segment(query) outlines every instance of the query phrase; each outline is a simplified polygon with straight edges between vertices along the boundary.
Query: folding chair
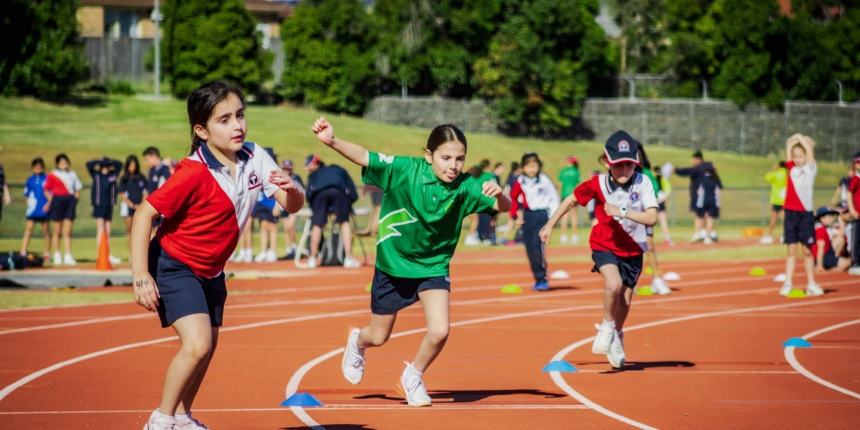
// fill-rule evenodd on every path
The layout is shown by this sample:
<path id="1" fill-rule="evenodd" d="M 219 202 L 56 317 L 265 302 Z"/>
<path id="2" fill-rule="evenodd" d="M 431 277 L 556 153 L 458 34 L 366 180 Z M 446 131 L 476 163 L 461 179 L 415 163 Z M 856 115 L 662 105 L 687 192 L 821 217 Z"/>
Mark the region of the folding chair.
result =
<path id="1" fill-rule="evenodd" d="M 295 214 L 306 218 L 303 232 L 297 246 L 297 250 L 303 250 L 310 239 L 312 212 L 309 208 L 304 208 Z M 358 216 L 370 215 L 370 208 L 356 208 L 351 211 L 350 218 L 352 222 L 353 232 L 358 230 L 356 218 Z M 368 265 L 368 257 L 363 242 L 363 238 L 353 233 L 352 238 L 358 240 L 364 260 L 364 265 Z M 301 263 L 302 252 L 297 251 L 295 256 L 294 263 L 297 268 L 307 268 L 307 263 Z M 328 220 L 331 221 L 331 216 Z"/>

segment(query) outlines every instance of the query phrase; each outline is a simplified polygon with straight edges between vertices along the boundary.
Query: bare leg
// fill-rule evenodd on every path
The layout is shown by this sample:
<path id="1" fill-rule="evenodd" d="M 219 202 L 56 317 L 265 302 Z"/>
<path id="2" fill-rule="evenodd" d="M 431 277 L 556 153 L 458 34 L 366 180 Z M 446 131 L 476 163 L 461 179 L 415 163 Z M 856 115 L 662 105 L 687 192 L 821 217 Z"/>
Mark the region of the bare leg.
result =
<path id="1" fill-rule="evenodd" d="M 419 372 L 424 372 L 438 356 L 447 341 L 449 332 L 449 291 L 437 289 L 425 290 L 418 293 L 424 308 L 427 325 L 427 333 L 413 362 L 413 367 Z"/>
<path id="2" fill-rule="evenodd" d="M 310 244 L 310 258 L 316 258 L 318 252 L 321 239 L 322 235 L 322 226 L 312 226 Z"/>
<path id="3" fill-rule="evenodd" d="M 478 214 L 472 214 L 468 216 L 471 222 L 470 221 L 470 226 L 468 234 L 470 236 L 476 233 L 478 226 Z"/>
<path id="4" fill-rule="evenodd" d="M 25 225 L 25 230 L 22 241 L 21 250 L 21 255 L 26 255 L 30 239 L 35 222 L 36 221 L 30 220 L 26 220 Z"/>
<path id="5" fill-rule="evenodd" d="M 578 235 L 578 208 L 574 207 L 576 208 L 574 208 L 568 212 L 568 214 L 570 218 L 571 234 L 574 235 Z"/>
<path id="6" fill-rule="evenodd" d="M 662 211 L 658 213 L 658 217 L 660 224 L 661 230 L 664 240 L 671 240 L 666 212 Z"/>
<path id="7" fill-rule="evenodd" d="M 604 276 L 605 282 L 605 287 L 603 299 L 604 309 L 604 320 L 610 322 L 614 321 L 616 312 L 617 304 L 623 297 L 625 288 L 622 284 L 622 281 L 618 266 L 610 264 L 607 264 L 600 267 L 599 271 Z M 619 325 L 616 322 L 616 327 Z"/>
<path id="8" fill-rule="evenodd" d="M 213 330 L 208 314 L 193 314 L 181 318 L 172 325 L 179 336 L 181 343 L 181 347 L 168 368 L 159 411 L 166 415 L 174 415 L 180 403 L 198 378 L 202 381 L 203 375 L 198 375 L 210 362 L 213 351 Z M 187 403 L 185 407 L 191 407 Z"/>
<path id="9" fill-rule="evenodd" d="M 378 347 L 384 345 L 389 338 L 396 320 L 397 314 L 395 313 L 390 315 L 382 315 L 372 314 L 370 326 L 367 326 L 361 329 L 356 343 L 358 348 L 362 349 L 370 347 Z"/>
<path id="10" fill-rule="evenodd" d="M 708 236 L 709 237 L 711 237 L 711 233 L 714 232 L 715 226 L 715 220 L 712 216 L 707 216 L 706 219 L 706 228 Z"/>
<path id="11" fill-rule="evenodd" d="M 647 236 L 646 241 L 648 247 L 648 251 L 646 253 L 648 260 L 649 264 L 652 269 L 654 278 L 660 278 L 659 272 L 660 273 L 659 267 L 657 262 L 656 251 L 654 245 L 652 236 Z"/>
<path id="12" fill-rule="evenodd" d="M 630 307 L 632 303 L 633 289 L 631 288 L 623 287 L 623 294 L 620 294 L 616 303 L 616 310 L 614 315 L 616 326 L 616 331 L 620 332 L 623 330 L 623 326 L 629 313 Z"/>
<path id="13" fill-rule="evenodd" d="M 704 219 L 697 216 L 696 218 L 695 216 L 694 227 L 694 234 L 698 235 L 701 230 L 703 229 L 704 225 Z"/>
<path id="14" fill-rule="evenodd" d="M 772 236 L 777 220 L 778 216 L 778 214 L 776 211 L 772 211 L 769 224 L 767 236 Z"/>
<path id="15" fill-rule="evenodd" d="M 54 253 L 59 253 L 60 235 L 64 221 L 55 221 L 53 226 L 52 237 L 52 247 Z"/>
<path id="16" fill-rule="evenodd" d="M 73 225 L 73 220 L 62 220 L 62 230 L 64 242 L 65 251 L 67 254 L 71 254 L 71 233 Z"/>
<path id="17" fill-rule="evenodd" d="M 96 236 L 96 247 L 97 253 L 100 248 L 101 239 L 105 231 L 105 218 L 96 218 L 96 225 L 97 229 Z"/>
<path id="18" fill-rule="evenodd" d="M 51 238 L 50 225 L 50 221 L 42 221 L 42 227 L 45 244 L 44 243 L 45 250 L 45 254 L 50 254 Z"/>
<path id="19" fill-rule="evenodd" d="M 274 253 L 277 248 L 277 222 L 273 223 L 269 223 L 269 249 Z"/>
<path id="20" fill-rule="evenodd" d="M 344 253 L 345 257 L 352 257 L 352 238 L 351 227 L 348 221 L 341 224 L 341 236 L 343 243 L 344 249 Z"/>
<path id="21" fill-rule="evenodd" d="M 131 246 L 131 228 L 133 220 L 133 216 L 128 216 L 124 218 L 126 227 L 127 240 L 128 242 L 129 250 L 130 252 Z"/>
<path id="22" fill-rule="evenodd" d="M 182 398 L 176 410 L 176 414 L 186 414 L 191 411 L 192 405 L 210 364 L 216 348 L 219 334 L 219 327 L 212 327 L 212 341 L 211 350 L 209 355 L 200 369 L 198 370 Z"/>
<path id="23" fill-rule="evenodd" d="M 269 227 L 270 223 L 266 221 L 260 221 L 260 244 L 261 254 L 266 252 L 268 248 L 270 235 L 269 234 Z"/>
<path id="24" fill-rule="evenodd" d="M 368 231 L 371 236 L 376 236 L 378 232 L 378 225 L 380 217 L 381 209 L 381 205 L 374 205 L 372 209 L 369 227 L 368 226 Z"/>
<path id="25" fill-rule="evenodd" d="M 793 277 L 795 269 L 797 251 L 798 243 L 793 243 L 788 245 L 788 255 L 786 261 L 786 270 L 785 268 L 786 281 L 793 284 Z"/>
<path id="26" fill-rule="evenodd" d="M 815 284 L 814 274 L 814 270 L 815 262 L 813 258 L 812 253 L 810 248 L 805 246 L 801 246 L 802 252 L 803 252 L 804 264 L 807 277 L 808 284 Z"/>
<path id="27" fill-rule="evenodd" d="M 567 226 L 570 222 L 570 213 L 573 211 L 569 211 L 563 215 L 562 216 L 560 220 L 560 233 L 562 237 L 566 236 L 567 232 Z"/>

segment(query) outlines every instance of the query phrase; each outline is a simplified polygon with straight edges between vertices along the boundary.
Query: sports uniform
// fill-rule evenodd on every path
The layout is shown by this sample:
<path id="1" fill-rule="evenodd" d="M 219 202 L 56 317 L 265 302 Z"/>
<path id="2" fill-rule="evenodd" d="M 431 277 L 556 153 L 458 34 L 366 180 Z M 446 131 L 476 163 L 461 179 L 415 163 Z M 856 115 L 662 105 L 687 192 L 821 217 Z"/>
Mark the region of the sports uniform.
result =
<path id="1" fill-rule="evenodd" d="M 714 219 L 718 219 L 720 215 L 720 192 L 722 185 L 720 179 L 715 177 L 712 171 L 705 171 L 700 179 L 696 202 L 696 216 L 703 219 L 706 215 Z"/>
<path id="2" fill-rule="evenodd" d="M 265 151 L 255 143 L 246 142 L 237 154 L 236 179 L 232 175 L 230 169 L 217 160 L 204 142 L 194 154 L 178 163 L 173 175 L 148 197 L 147 201 L 165 218 L 150 246 L 149 257 L 149 270 L 158 287 L 159 295 L 158 313 L 163 327 L 171 326 L 178 318 L 197 313 L 208 313 L 212 327 L 222 326 L 223 309 L 227 294 L 223 269 L 234 248 L 260 194 L 271 196 L 278 190 L 278 186 L 269 182 L 270 172 L 278 169 L 277 165 Z"/>
<path id="3" fill-rule="evenodd" d="M 849 243 L 851 254 L 852 266 L 849 272 L 854 275 L 860 274 L 860 219 L 857 219 L 852 222 L 851 237 L 845 238 Z M 851 194 L 853 205 L 856 211 L 860 211 L 860 170 L 852 178 L 848 186 L 848 190 Z M 855 166 L 860 160 L 860 152 L 854 158 Z"/>
<path id="4" fill-rule="evenodd" d="M 134 205 L 138 205 L 142 203 L 147 184 L 146 178 L 142 175 L 138 174 L 139 175 L 125 176 L 121 177 L 118 184 L 118 191 L 131 201 Z M 128 206 L 123 199 L 120 206 L 120 215 L 124 217 L 134 216 L 135 209 Z"/>
<path id="5" fill-rule="evenodd" d="M 74 171 L 63 171 L 56 169 L 49 174 L 45 183 L 45 189 L 52 194 L 51 209 L 50 207 L 52 221 L 73 220 L 76 218 L 76 211 L 77 199 L 74 195 L 83 188 L 82 184 Z"/>
<path id="6" fill-rule="evenodd" d="M 520 208 L 520 197 L 522 201 L 524 237 L 526 252 L 536 284 L 533 289 L 540 291 L 548 290 L 547 279 L 547 269 L 544 246 L 539 235 L 540 230 L 559 207 L 560 202 L 558 193 L 550 178 L 545 173 L 540 173 L 535 177 L 529 177 L 525 174 L 518 176 L 510 195 L 512 202 L 510 213 L 514 218 Z"/>
<path id="7" fill-rule="evenodd" d="M 482 195 L 482 183 L 464 172 L 452 182 L 446 183 L 438 179 L 431 165 L 422 158 L 394 156 L 370 152 L 368 166 L 362 169 L 362 182 L 381 188 L 384 193 L 381 208 L 377 244 L 377 258 L 371 293 L 371 309 L 374 314 L 383 315 L 392 314 L 418 301 L 418 292 L 429 289 L 450 289 L 449 264 L 457 245 L 463 218 L 472 213 L 493 213 L 496 199 Z"/>
<path id="8" fill-rule="evenodd" d="M 86 163 L 86 167 L 92 178 L 91 201 L 93 208 L 93 218 L 100 218 L 108 221 L 112 221 L 113 209 L 116 203 L 117 193 L 118 172 L 122 167 L 122 162 L 104 157 L 104 158 L 90 161 Z M 102 168 L 108 168 L 108 173 L 102 173 Z"/>
<path id="9" fill-rule="evenodd" d="M 811 247 L 815 241 L 815 232 L 813 210 L 813 191 L 814 181 L 817 171 L 816 163 L 807 163 L 802 166 L 796 166 L 792 160 L 786 162 L 787 176 L 786 195 L 784 207 L 785 212 L 784 229 L 784 244 L 800 243 L 807 247 Z"/>
<path id="10" fill-rule="evenodd" d="M 26 219 L 36 222 L 44 222 L 49 221 L 49 212 L 44 211 L 44 207 L 47 203 L 47 198 L 44 193 L 45 189 L 45 184 L 47 180 L 47 175 L 43 173 L 41 174 L 33 174 L 26 181 L 24 189 L 24 195 L 27 199 L 26 214 Z"/>
<path id="11" fill-rule="evenodd" d="M 771 184 L 770 203 L 771 203 L 773 212 L 781 212 L 785 203 L 787 182 L 787 169 L 781 167 L 777 169 L 769 172 L 765 176 L 765 180 Z"/>

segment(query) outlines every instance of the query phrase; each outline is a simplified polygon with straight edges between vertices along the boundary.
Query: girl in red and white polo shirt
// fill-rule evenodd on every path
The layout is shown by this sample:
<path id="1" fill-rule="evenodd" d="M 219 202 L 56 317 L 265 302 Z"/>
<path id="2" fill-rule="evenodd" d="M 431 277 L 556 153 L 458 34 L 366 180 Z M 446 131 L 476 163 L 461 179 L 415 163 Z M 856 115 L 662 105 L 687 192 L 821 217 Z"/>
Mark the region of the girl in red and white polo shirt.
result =
<path id="1" fill-rule="evenodd" d="M 258 144 L 244 141 L 247 132 L 244 98 L 240 90 L 217 80 L 199 87 L 189 97 L 187 105 L 192 134 L 192 148 L 190 156 L 179 163 L 173 175 L 144 201 L 135 214 L 131 234 L 132 270 L 136 302 L 150 311 L 158 313 L 163 327 L 172 326 L 180 338 L 181 347 L 168 368 L 160 405 L 149 418 L 145 430 L 206 429 L 191 416 L 190 407 L 197 393 L 215 349 L 227 294 L 223 269 L 232 252 L 261 192 L 275 199 L 287 212 L 296 213 L 304 203 L 303 190 L 282 173 L 274 161 Z M 151 221 L 162 215 L 165 219 L 150 244 Z"/>
<path id="2" fill-rule="evenodd" d="M 44 191 L 48 201 L 45 207 L 45 212 L 50 211 L 50 216 L 55 225 L 53 231 L 53 247 L 54 253 L 53 264 L 57 266 L 62 264 L 69 265 L 77 264 L 71 253 L 71 232 L 76 215 L 76 208 L 82 187 L 81 182 L 75 172 L 70 169 L 70 161 L 66 154 L 62 153 L 57 155 L 55 160 L 57 168 L 48 175 L 44 187 Z M 63 235 L 65 254 L 61 256 L 59 249 L 59 238 L 61 231 Z"/>

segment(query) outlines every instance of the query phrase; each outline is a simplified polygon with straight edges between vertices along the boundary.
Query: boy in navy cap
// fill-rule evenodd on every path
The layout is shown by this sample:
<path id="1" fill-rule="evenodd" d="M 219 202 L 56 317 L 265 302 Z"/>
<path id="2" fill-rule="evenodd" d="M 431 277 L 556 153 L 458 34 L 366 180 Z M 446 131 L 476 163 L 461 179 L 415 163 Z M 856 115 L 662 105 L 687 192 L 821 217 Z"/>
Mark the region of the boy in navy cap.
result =
<path id="1" fill-rule="evenodd" d="M 812 254 L 815 261 L 815 270 L 821 272 L 833 269 L 844 271 L 848 270 L 851 264 L 850 258 L 844 253 L 846 242 L 845 232 L 841 229 L 837 222 L 838 217 L 840 213 L 838 209 L 824 206 L 818 209 L 815 213 L 815 236 L 816 240 L 811 247 Z"/>
<path id="2" fill-rule="evenodd" d="M 623 345 L 623 325 L 629 312 L 633 292 L 642 270 L 643 255 L 647 250 L 646 226 L 656 225 L 658 205 L 652 183 L 634 168 L 639 164 L 638 143 L 625 131 L 618 131 L 607 139 L 604 151 L 606 161 L 609 166 L 609 174 L 599 174 L 575 188 L 574 193 L 563 201 L 557 211 L 540 232 L 541 239 L 546 243 L 550 240 L 553 228 L 562 216 L 577 205 L 584 205 L 594 198 L 597 223 L 593 228 L 589 240 L 595 265 L 592 271 L 601 273 L 605 280 L 604 305 L 604 318 L 598 329 L 592 348 L 592 353 L 606 355 L 612 367 L 619 368 L 627 361 Z"/>

